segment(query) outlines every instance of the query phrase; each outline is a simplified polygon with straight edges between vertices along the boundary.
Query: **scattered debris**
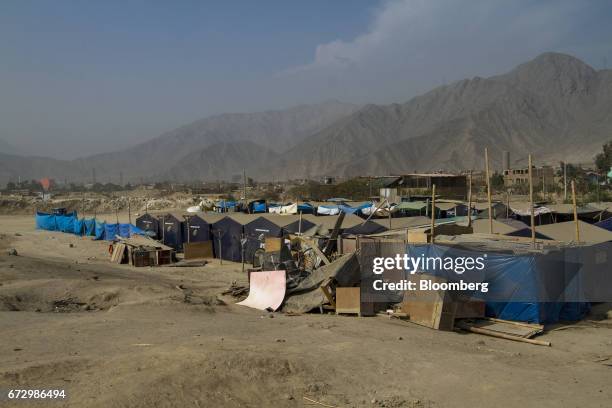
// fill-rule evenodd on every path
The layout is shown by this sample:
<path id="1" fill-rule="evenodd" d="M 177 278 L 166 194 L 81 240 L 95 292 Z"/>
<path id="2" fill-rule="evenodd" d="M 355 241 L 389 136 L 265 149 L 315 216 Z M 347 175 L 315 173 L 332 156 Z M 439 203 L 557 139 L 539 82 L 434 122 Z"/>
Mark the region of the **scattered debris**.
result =
<path id="1" fill-rule="evenodd" d="M 8 250 L 8 255 L 11 256 L 18 256 L 18 251 L 14 248 L 12 248 Z"/>
<path id="2" fill-rule="evenodd" d="M 531 337 L 544 332 L 544 326 L 505 320 L 489 318 L 484 318 L 473 320 L 458 320 L 457 327 L 463 330 L 509 340 L 524 342 L 537 345 L 547 346 L 551 346 L 551 342 L 532 339 Z"/>

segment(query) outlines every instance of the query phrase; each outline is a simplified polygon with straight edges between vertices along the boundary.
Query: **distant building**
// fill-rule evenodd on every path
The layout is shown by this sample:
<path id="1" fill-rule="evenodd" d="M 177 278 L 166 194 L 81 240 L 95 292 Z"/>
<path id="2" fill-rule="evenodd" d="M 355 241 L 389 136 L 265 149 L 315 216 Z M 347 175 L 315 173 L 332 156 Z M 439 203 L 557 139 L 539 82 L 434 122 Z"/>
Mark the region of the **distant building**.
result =
<path id="1" fill-rule="evenodd" d="M 504 180 L 504 185 L 507 187 L 512 187 L 524 185 L 529 185 L 529 170 L 528 166 L 523 168 L 509 169 L 505 169 L 503 174 Z M 534 186 L 551 185 L 555 183 L 555 170 L 550 166 L 544 166 L 540 167 L 532 166 L 532 182 Z"/>
<path id="2" fill-rule="evenodd" d="M 466 200 L 467 196 L 467 180 L 465 175 L 460 175 L 440 173 L 416 173 L 397 176 L 380 178 L 383 182 L 379 189 L 379 194 L 381 199 L 386 199 L 390 202 L 398 203 L 402 201 L 410 201 L 411 197 L 420 196 L 431 194 L 432 185 L 436 185 L 436 196 L 452 199 Z"/>

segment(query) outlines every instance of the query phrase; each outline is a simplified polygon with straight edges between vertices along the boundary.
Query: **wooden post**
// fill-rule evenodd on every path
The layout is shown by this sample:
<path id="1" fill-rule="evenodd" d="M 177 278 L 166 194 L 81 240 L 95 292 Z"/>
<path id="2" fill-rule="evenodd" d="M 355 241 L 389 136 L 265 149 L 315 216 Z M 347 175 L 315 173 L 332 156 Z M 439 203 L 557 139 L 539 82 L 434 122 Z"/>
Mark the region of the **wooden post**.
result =
<path id="1" fill-rule="evenodd" d="M 488 148 L 485 148 L 485 164 L 486 176 L 487 186 L 488 206 L 488 210 L 489 230 L 489 234 L 493 234 L 492 212 L 491 191 L 490 177 L 489 166 L 488 152 Z"/>
<path id="2" fill-rule="evenodd" d="M 435 240 L 435 193 L 436 187 L 434 183 L 432 186 L 432 199 L 431 201 L 432 205 L 431 210 L 432 208 L 431 215 L 431 229 L 430 233 L 431 237 L 431 243 L 433 244 Z"/>
<path id="3" fill-rule="evenodd" d="M 510 193 L 508 189 L 506 192 L 507 199 L 506 206 L 506 219 L 510 218 L 509 217 L 510 207 Z"/>
<path id="4" fill-rule="evenodd" d="M 128 201 L 128 216 L 129 224 L 132 224 L 131 217 L 131 201 L 129 196 L 127 197 Z"/>
<path id="5" fill-rule="evenodd" d="M 575 190 L 575 182 L 573 179 L 571 182 L 572 196 L 573 206 L 573 210 L 575 226 L 575 236 L 576 242 L 580 242 L 580 232 L 577 211 L 576 197 Z"/>
<path id="6" fill-rule="evenodd" d="M 565 160 L 563 163 L 563 171 L 564 189 L 564 201 L 568 200 L 567 199 L 567 164 Z"/>
<path id="7" fill-rule="evenodd" d="M 535 247 L 535 240 L 536 236 L 535 227 L 534 206 L 533 197 L 533 190 L 532 167 L 532 156 L 531 153 L 528 157 L 528 167 L 529 187 L 530 209 L 530 215 L 531 237 L 533 247 Z"/>
<path id="8" fill-rule="evenodd" d="M 472 171 L 470 170 L 468 177 L 468 181 L 469 185 L 468 186 L 468 227 L 471 227 L 472 223 L 471 217 L 472 213 Z"/>
<path id="9" fill-rule="evenodd" d="M 302 213 L 300 210 L 299 214 L 299 218 L 298 231 L 298 235 L 301 235 L 302 223 Z"/>

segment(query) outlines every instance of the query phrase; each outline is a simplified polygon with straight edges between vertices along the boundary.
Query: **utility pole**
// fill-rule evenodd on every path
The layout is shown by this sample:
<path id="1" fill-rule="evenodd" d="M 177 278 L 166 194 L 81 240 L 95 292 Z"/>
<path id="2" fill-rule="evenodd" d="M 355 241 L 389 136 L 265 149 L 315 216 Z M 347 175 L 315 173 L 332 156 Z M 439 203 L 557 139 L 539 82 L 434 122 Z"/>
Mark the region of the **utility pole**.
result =
<path id="1" fill-rule="evenodd" d="M 572 195 L 573 207 L 573 211 L 575 226 L 575 238 L 576 242 L 580 242 L 580 234 L 578 218 L 577 211 L 576 199 L 575 188 L 575 183 L 573 179 L 571 182 Z"/>
<path id="2" fill-rule="evenodd" d="M 485 162 L 486 178 L 487 186 L 488 206 L 489 234 L 493 234 L 492 211 L 491 187 L 490 176 L 489 164 L 488 153 L 488 148 L 485 148 Z"/>
<path id="3" fill-rule="evenodd" d="M 247 199 L 247 186 L 246 171 L 247 170 L 243 169 L 243 197 L 246 205 Z"/>
<path id="4" fill-rule="evenodd" d="M 528 167 L 529 186 L 530 208 L 530 217 L 531 235 L 532 245 L 535 249 L 535 237 L 536 239 L 535 224 L 534 204 L 533 197 L 533 190 L 532 167 L 532 155 L 530 154 L 528 158 L 528 162 L 529 168 Z"/>
<path id="5" fill-rule="evenodd" d="M 563 165 L 563 170 L 564 188 L 564 201 L 568 200 L 567 199 L 567 164 L 564 160 Z"/>
<path id="6" fill-rule="evenodd" d="M 471 227 L 472 223 L 471 217 L 472 213 L 472 171 L 470 170 L 468 177 L 468 181 L 469 185 L 468 186 L 468 227 Z"/>
<path id="7" fill-rule="evenodd" d="M 431 213 L 431 229 L 430 236 L 431 236 L 430 240 L 432 244 L 434 243 L 435 239 L 435 194 L 436 187 L 434 183 L 432 186 Z"/>

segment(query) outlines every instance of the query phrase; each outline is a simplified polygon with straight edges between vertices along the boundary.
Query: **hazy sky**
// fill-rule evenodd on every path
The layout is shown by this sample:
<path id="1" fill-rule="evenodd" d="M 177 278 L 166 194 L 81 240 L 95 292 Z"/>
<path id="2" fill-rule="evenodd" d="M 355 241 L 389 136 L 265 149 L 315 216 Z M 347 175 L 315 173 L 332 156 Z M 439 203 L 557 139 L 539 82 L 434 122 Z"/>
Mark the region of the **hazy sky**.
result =
<path id="1" fill-rule="evenodd" d="M 504 72 L 546 50 L 570 53 L 597 68 L 612 67 L 612 1 L 440 0 L 367 0 L 88 1 L 49 1 L 5 0 L 0 2 L 0 138 L 28 153 L 65 158 L 112 150 L 148 139 L 180 125 L 217 113 L 274 109 L 333 98 L 353 103 L 387 103 L 404 101 L 435 86 L 467 77 L 484 76 Z"/>

